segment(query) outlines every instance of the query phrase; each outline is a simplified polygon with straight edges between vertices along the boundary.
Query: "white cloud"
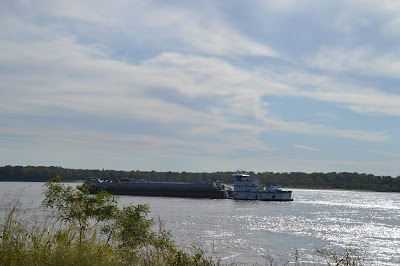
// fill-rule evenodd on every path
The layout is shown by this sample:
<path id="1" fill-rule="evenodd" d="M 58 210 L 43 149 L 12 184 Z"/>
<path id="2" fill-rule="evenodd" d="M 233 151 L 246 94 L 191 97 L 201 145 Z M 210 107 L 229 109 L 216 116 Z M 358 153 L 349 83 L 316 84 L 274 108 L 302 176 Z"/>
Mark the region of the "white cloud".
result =
<path id="1" fill-rule="evenodd" d="M 389 135 L 384 132 L 377 132 L 361 130 L 357 130 L 339 129 L 334 127 L 318 124 L 312 124 L 301 122 L 291 122 L 287 121 L 277 118 L 265 118 L 265 124 L 266 128 L 278 130 L 300 134 L 304 134 L 314 136 L 323 136 L 344 138 L 356 140 L 360 141 L 381 142 L 389 140 Z"/>
<path id="2" fill-rule="evenodd" d="M 400 51 L 386 51 L 388 52 L 377 51 L 367 46 L 352 48 L 341 48 L 333 46 L 334 47 L 325 47 L 321 49 L 313 56 L 305 60 L 311 66 L 323 70 L 338 72 L 346 72 L 359 74 L 367 76 L 377 76 L 397 78 L 400 73 Z"/>
<path id="3" fill-rule="evenodd" d="M 128 37 L 130 41 L 152 43 L 153 48 L 163 45 L 159 49 L 175 51 L 179 50 L 221 56 L 259 56 L 276 57 L 279 53 L 267 45 L 252 40 L 244 34 L 238 31 L 220 18 L 222 13 L 214 8 L 212 4 L 197 7 L 204 11 L 195 10 L 181 6 L 154 1 L 122 1 L 96 1 L 96 8 L 91 2 L 79 1 L 42 1 L 39 5 L 33 2 L 28 5 L 21 5 L 22 9 L 33 16 L 47 17 L 51 19 L 59 19 L 57 27 L 64 27 L 70 25 L 78 24 L 80 28 L 76 30 L 80 35 L 88 34 L 89 36 L 100 33 L 108 35 L 102 28 L 116 32 L 120 38 Z M 84 38 L 86 36 L 78 36 Z"/>
<path id="4" fill-rule="evenodd" d="M 278 53 L 271 48 L 267 46 L 250 40 L 243 35 L 238 33 L 233 29 L 228 27 L 217 21 L 207 23 L 207 25 L 200 25 L 186 18 L 181 21 L 183 26 L 181 35 L 188 39 L 187 45 L 188 44 L 192 45 L 200 51 L 211 54 L 216 55 L 232 56 L 233 55 L 245 56 L 247 55 L 256 56 L 277 57 Z"/>
<path id="5" fill-rule="evenodd" d="M 319 149 L 308 146 L 299 144 L 294 144 L 294 147 L 298 149 L 310 151 L 314 152 L 318 152 L 321 150 Z"/>
<path id="6" fill-rule="evenodd" d="M 324 101 L 335 102 L 344 106 L 344 107 L 360 113 L 384 114 L 389 115 L 396 116 L 400 116 L 400 96 L 382 92 L 374 89 L 368 88 L 360 88 L 356 89 L 344 91 L 340 89 L 330 91 L 326 90 L 316 91 L 303 93 L 308 97 Z"/>
<path id="7" fill-rule="evenodd" d="M 365 84 L 369 82 L 348 78 L 346 74 L 340 75 L 324 72 L 320 70 L 314 71 L 294 68 L 276 69 L 271 68 L 263 71 L 270 74 L 271 78 L 277 82 L 293 88 L 288 95 L 299 97 L 306 97 L 320 101 L 334 103 L 343 108 L 345 108 L 364 115 L 379 115 L 400 116 L 400 97 L 397 86 L 390 90 L 386 90 L 387 86 L 391 87 L 391 84 L 379 88 L 379 83 L 366 87 Z M 321 63 L 321 67 L 330 67 Z M 371 77 L 371 75 L 365 75 Z"/>

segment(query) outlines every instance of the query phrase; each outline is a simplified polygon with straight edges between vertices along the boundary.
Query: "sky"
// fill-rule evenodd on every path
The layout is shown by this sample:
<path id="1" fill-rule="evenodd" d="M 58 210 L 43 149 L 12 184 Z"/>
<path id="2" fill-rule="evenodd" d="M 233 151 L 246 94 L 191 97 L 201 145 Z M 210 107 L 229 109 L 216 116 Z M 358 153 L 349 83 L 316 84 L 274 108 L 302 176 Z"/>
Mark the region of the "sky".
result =
<path id="1" fill-rule="evenodd" d="M 355 172 L 396 177 L 400 175 L 400 1 L 314 0 L 272 0 L 256 1 L 222 0 L 218 1 L 132 0 L 95 1 L 81 0 L 1 0 L 0 5 L 0 165 L 60 166 L 65 168 L 204 172 L 245 170 L 259 172 Z"/>

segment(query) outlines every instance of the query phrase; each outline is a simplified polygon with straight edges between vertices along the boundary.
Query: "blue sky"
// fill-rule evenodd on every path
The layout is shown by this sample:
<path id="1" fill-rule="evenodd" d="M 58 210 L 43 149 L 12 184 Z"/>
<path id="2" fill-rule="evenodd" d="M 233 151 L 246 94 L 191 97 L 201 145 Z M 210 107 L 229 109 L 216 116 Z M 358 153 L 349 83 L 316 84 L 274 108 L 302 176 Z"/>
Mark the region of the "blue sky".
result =
<path id="1" fill-rule="evenodd" d="M 244 170 L 283 172 L 356 172 L 400 176 L 400 1 L 292 1 L 288 0 L 274 1 L 124 1 L 5 0 L 0 3 L 0 165 L 52 165 L 73 168 L 207 172 Z"/>

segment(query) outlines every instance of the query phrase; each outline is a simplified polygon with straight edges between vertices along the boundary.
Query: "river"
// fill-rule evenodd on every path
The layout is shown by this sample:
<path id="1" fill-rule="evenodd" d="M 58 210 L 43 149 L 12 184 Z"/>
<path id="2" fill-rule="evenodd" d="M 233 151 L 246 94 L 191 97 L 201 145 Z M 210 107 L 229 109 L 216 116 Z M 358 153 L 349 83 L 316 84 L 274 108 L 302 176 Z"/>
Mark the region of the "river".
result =
<path id="1" fill-rule="evenodd" d="M 385 193 L 331 190 L 312 190 L 292 189 L 294 202 L 270 202 L 198 199 L 120 196 L 120 206 L 131 204 L 148 204 L 151 210 L 150 217 L 157 219 L 159 217 L 163 220 L 167 229 L 171 231 L 176 242 L 185 246 L 198 243 L 209 253 L 221 258 L 223 262 L 252 263 L 264 264 L 269 255 L 277 260 L 294 259 L 296 250 L 303 265 L 317 265 L 324 261 L 315 250 L 325 248 L 339 252 L 347 248 L 352 248 L 360 254 L 367 265 L 400 265 L 400 193 Z M 39 207 L 43 197 L 42 192 L 44 183 L 20 182 L 0 182 L 0 198 L 11 198 L 5 194 L 18 194 L 24 205 L 32 209 Z"/>

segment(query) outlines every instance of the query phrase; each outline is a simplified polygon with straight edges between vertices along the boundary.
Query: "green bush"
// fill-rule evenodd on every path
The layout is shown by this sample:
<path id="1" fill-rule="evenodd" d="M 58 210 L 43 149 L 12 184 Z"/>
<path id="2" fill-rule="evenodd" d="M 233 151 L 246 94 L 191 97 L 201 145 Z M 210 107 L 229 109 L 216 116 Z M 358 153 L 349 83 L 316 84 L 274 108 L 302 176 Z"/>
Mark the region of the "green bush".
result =
<path id="1" fill-rule="evenodd" d="M 149 211 L 148 205 L 130 205 L 120 209 L 117 205 L 117 198 L 103 191 L 94 195 L 89 194 L 88 189 L 80 185 L 76 188 L 66 187 L 60 183 L 58 178 L 46 183 L 43 205 L 45 209 L 53 211 L 53 218 L 45 219 L 38 221 L 22 221 L 18 214 L 19 203 L 17 201 L 2 217 L 0 237 L 0 266 L 63 265 L 110 265 L 114 266 L 131 265 L 195 265 L 202 266 L 215 265 L 212 259 L 206 256 L 200 248 L 184 250 L 175 245 L 170 235 L 158 221 L 159 227 L 157 231 L 152 230 L 157 223 L 152 219 L 146 218 Z"/>

